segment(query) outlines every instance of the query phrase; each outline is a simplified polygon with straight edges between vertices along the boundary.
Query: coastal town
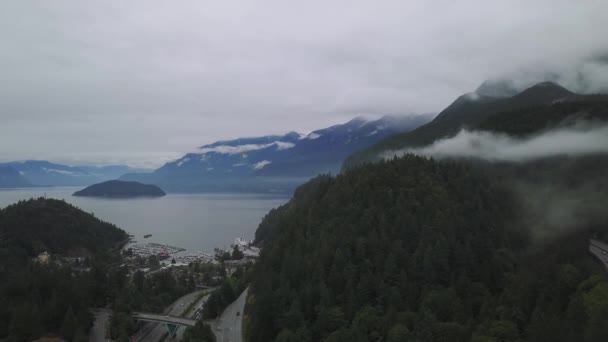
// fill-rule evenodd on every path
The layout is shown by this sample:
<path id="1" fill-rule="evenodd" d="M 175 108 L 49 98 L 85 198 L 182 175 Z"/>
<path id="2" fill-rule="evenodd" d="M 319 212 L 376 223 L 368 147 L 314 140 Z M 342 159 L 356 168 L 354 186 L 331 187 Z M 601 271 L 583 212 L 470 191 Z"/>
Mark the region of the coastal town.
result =
<path id="1" fill-rule="evenodd" d="M 221 266 L 225 271 L 225 275 L 230 275 L 240 267 L 254 263 L 259 256 L 260 248 L 253 246 L 251 241 L 240 238 L 236 238 L 228 247 L 218 247 L 214 248 L 213 254 L 201 251 L 188 251 L 187 249 L 166 244 L 151 242 L 143 244 L 133 243 L 133 239 L 122 248 L 123 264 L 132 273 L 139 271 L 145 274 L 152 273 L 168 269 L 195 265 L 209 265 L 215 267 Z M 73 272 L 89 272 L 90 264 L 86 256 L 74 256 L 70 257 L 59 255 L 52 255 L 45 251 L 33 258 L 34 263 L 42 264 L 69 265 Z"/>
<path id="2" fill-rule="evenodd" d="M 255 262 L 261 250 L 251 244 L 253 243 L 242 238 L 236 238 L 229 247 L 215 247 L 213 254 L 202 251 L 189 251 L 184 248 L 159 243 L 131 244 L 127 244 L 123 249 L 123 254 L 127 263 L 135 269 L 146 272 L 159 267 L 150 267 L 149 263 L 142 262 L 151 258 L 158 261 L 160 269 L 188 265 L 192 263 L 209 264 L 215 264 L 224 263 L 229 273 L 232 268 L 249 263 Z"/>

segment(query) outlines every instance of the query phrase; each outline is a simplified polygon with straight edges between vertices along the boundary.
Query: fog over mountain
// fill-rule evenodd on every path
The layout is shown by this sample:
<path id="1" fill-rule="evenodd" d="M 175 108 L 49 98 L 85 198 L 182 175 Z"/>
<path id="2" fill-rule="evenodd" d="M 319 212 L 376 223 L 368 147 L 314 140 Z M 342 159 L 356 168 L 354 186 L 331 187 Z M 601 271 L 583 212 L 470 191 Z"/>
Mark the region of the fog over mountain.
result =
<path id="1" fill-rule="evenodd" d="M 541 158 L 559 156 L 571 156 L 601 153 L 608 153 L 608 124 L 594 125 L 590 123 L 583 123 L 578 126 L 551 130 L 531 137 L 517 138 L 504 134 L 481 131 L 471 131 L 464 129 L 453 137 L 439 140 L 426 147 L 406 149 L 394 152 L 385 153 L 386 157 L 400 156 L 408 153 L 424 155 L 439 158 L 454 157 L 477 158 L 490 161 L 503 161 L 518 162 Z"/>
<path id="2" fill-rule="evenodd" d="M 73 165 L 92 164 L 100 165 L 129 163 L 133 166 L 157 167 L 190 151 L 190 147 L 238 136 L 262 136 L 294 130 L 303 132 L 344 122 L 358 115 L 377 117 L 387 114 L 437 112 L 461 94 L 488 79 L 511 79 L 518 88 L 543 80 L 553 80 L 576 92 L 589 93 L 606 89 L 608 32 L 606 1 L 457 1 L 309 1 L 296 4 L 273 0 L 261 3 L 245 1 L 229 2 L 182 1 L 179 5 L 158 1 L 125 1 L 80 2 L 59 0 L 51 2 L 13 1 L 1 2 L 0 105 L 0 161 L 38 159 Z"/>
<path id="3" fill-rule="evenodd" d="M 566 66 L 561 67 L 553 66 L 528 66 L 516 71 L 496 77 L 484 83 L 481 87 L 477 89 L 476 94 L 480 95 L 495 96 L 509 96 L 521 91 L 534 84 L 545 81 L 549 81 L 557 83 L 567 88 L 576 93 L 583 94 L 608 93 L 608 55 L 605 53 L 598 53 L 598 54 L 582 58 L 578 61 Z"/>
<path id="4" fill-rule="evenodd" d="M 418 154 L 440 159 L 453 158 L 469 158 L 491 162 L 489 168 L 521 170 L 518 174 L 529 172 L 524 170 L 537 170 L 542 176 L 516 178 L 508 176 L 509 189 L 516 195 L 522 205 L 522 218 L 530 229 L 533 237 L 537 242 L 545 242 L 572 230 L 604 222 L 608 219 L 605 206 L 608 200 L 605 177 L 598 177 L 602 172 L 606 172 L 606 161 L 608 157 L 608 126 L 604 123 L 582 122 L 573 126 L 554 129 L 530 136 L 517 138 L 506 134 L 486 131 L 463 129 L 453 137 L 438 140 L 426 147 L 405 149 L 395 152 L 388 152 L 384 154 L 386 158 L 408 154 Z M 562 178 L 565 174 L 576 179 L 566 184 Z"/>

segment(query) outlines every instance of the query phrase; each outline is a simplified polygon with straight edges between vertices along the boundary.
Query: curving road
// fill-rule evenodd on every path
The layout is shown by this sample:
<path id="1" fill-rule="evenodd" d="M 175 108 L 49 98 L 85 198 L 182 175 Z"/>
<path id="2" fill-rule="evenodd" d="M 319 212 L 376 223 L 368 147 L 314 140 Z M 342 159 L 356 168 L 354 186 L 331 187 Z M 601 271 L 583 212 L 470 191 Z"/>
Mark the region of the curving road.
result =
<path id="1" fill-rule="evenodd" d="M 89 334 L 89 342 L 104 342 L 110 340 L 105 338 L 106 325 L 109 320 L 110 315 L 110 311 L 105 309 L 94 309 L 94 315 L 95 319 L 92 327 Z"/>
<path id="2" fill-rule="evenodd" d="M 199 317 L 197 314 L 197 310 L 203 306 L 206 302 L 208 299 L 210 295 L 205 295 L 193 306 L 191 310 L 183 315 L 183 317 L 195 319 L 198 319 Z M 176 337 L 175 340 L 177 341 L 181 341 L 183 337 L 183 335 L 186 329 L 185 327 L 179 327 L 176 333 Z"/>
<path id="3" fill-rule="evenodd" d="M 211 323 L 218 342 L 243 342 L 242 333 L 242 319 L 248 291 L 248 287 L 235 301 L 228 306 L 217 320 Z"/>

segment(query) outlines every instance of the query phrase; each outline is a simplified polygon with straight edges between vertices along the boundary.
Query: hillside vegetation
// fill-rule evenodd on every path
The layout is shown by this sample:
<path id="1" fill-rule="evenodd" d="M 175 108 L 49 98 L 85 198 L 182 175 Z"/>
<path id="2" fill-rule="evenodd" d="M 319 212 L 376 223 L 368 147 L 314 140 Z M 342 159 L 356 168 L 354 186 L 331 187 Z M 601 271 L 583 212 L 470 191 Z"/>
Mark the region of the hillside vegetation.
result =
<path id="1" fill-rule="evenodd" d="M 117 253 L 106 253 L 108 249 L 114 248 L 127 238 L 127 234 L 122 230 L 62 201 L 40 198 L 19 202 L 0 210 L 0 285 L 0 338 L 9 341 L 32 341 L 47 333 L 55 333 L 74 341 L 88 341 L 87 333 L 92 319 L 89 308 L 106 304 L 117 284 L 115 274 L 109 270 L 108 265 L 117 261 Z M 84 253 L 88 255 L 82 266 L 90 267 L 90 273 L 75 272 L 57 256 L 73 252 Z M 32 258 L 45 250 L 51 254 L 50 260 L 41 263 Z"/>
<path id="2" fill-rule="evenodd" d="M 249 341 L 555 341 L 604 341 L 608 336 L 608 280 L 603 270 L 587 253 L 587 238 L 600 235 L 608 223 L 604 216 L 602 223 L 560 232 L 538 244 L 529 228 L 524 225 L 524 202 L 507 187 L 507 172 L 498 173 L 491 164 L 483 166 L 457 161 L 440 162 L 410 155 L 399 159 L 361 166 L 336 177 L 321 176 L 299 188 L 289 203 L 269 213 L 256 232 L 256 242 L 264 246 L 251 287 L 252 298 L 251 319 L 247 326 Z"/>
<path id="3" fill-rule="evenodd" d="M 37 198 L 19 202 L 0 210 L 0 235 L 5 246 L 21 250 L 13 254 L 21 254 L 31 257 L 45 251 L 50 253 L 63 254 L 78 250 L 83 250 L 94 253 L 116 247 L 118 243 L 127 239 L 127 233 L 112 224 L 101 221 L 91 214 L 85 212 L 63 201 L 52 199 Z"/>
<path id="4" fill-rule="evenodd" d="M 300 187 L 288 204 L 272 211 L 266 216 L 256 232 L 256 242 L 264 248 L 255 272 L 251 292 L 253 303 L 247 333 L 251 341 L 601 341 L 608 339 L 608 290 L 606 270 L 587 253 L 589 237 L 608 239 L 608 215 L 604 209 L 608 199 L 608 155 L 597 152 L 557 155 L 516 162 L 489 162 L 474 158 L 447 157 L 441 161 L 410 155 L 386 161 L 379 157 L 406 147 L 422 147 L 455 134 L 464 128 L 504 134 L 513 138 L 528 137 L 563 127 L 583 129 L 608 123 L 608 101 L 606 97 L 577 95 L 555 84 L 541 83 L 511 97 L 463 96 L 443 111 L 431 122 L 413 131 L 388 138 L 369 149 L 353 155 L 345 164 L 345 171 L 336 177 L 321 176 Z"/>

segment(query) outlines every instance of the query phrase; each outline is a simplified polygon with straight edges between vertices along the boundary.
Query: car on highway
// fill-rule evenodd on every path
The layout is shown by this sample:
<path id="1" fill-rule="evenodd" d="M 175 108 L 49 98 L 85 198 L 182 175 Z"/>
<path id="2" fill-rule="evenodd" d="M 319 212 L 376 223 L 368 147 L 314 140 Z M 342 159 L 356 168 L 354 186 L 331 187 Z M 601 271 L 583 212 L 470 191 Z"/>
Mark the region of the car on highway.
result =
<path id="1" fill-rule="evenodd" d="M 236 315 L 239 316 L 240 315 L 240 311 L 237 311 Z"/>

